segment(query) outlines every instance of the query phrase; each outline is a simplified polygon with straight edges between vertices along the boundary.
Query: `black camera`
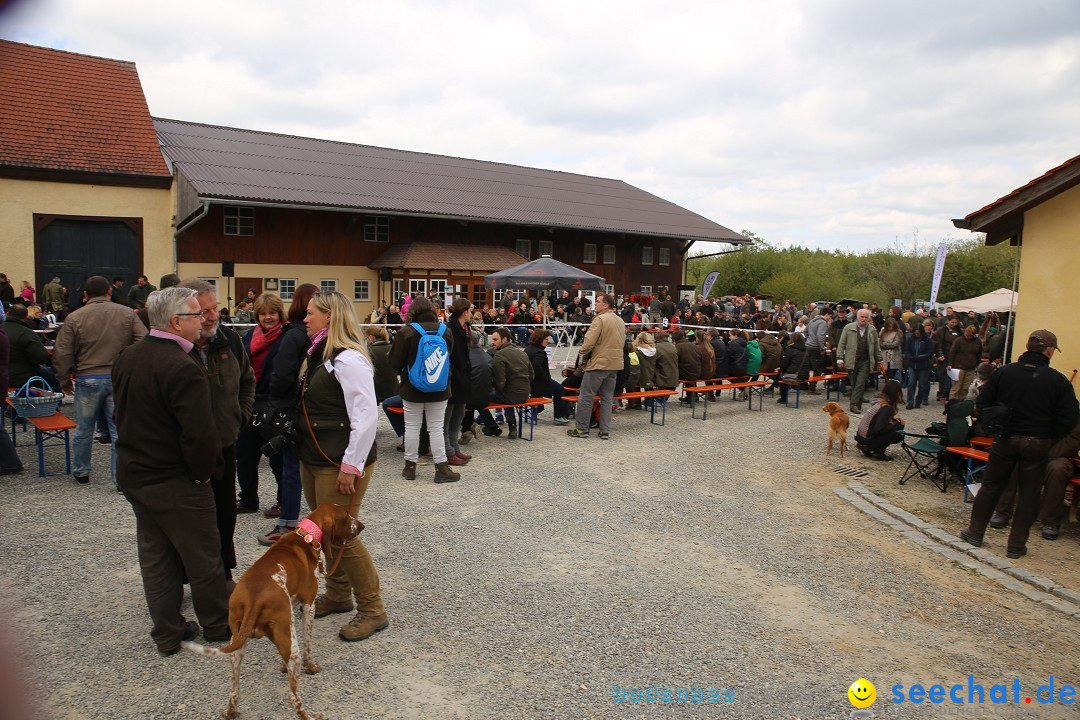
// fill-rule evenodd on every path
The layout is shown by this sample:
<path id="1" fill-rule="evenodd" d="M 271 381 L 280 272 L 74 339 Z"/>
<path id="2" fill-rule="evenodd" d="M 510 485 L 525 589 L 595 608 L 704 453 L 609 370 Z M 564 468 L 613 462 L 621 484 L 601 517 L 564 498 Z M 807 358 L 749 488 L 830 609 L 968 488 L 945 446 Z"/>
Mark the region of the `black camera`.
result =
<path id="1" fill-rule="evenodd" d="M 260 451 L 267 457 L 274 456 L 290 445 L 296 442 L 297 436 L 291 412 L 279 411 L 272 414 L 265 416 L 261 423 L 263 429 L 264 437 L 268 437 L 267 441 L 261 446 Z"/>

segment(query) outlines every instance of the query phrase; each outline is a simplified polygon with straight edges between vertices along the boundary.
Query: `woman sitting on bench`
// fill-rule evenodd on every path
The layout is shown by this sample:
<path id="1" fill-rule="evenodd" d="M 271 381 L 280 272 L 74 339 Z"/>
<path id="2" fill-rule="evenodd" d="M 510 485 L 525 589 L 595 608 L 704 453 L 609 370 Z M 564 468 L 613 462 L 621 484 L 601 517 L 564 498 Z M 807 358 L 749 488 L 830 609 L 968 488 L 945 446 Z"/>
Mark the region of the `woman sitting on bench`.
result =
<path id="1" fill-rule="evenodd" d="M 894 459 L 886 453 L 887 446 L 902 442 L 904 421 L 896 416 L 896 411 L 901 402 L 901 386 L 898 380 L 890 379 L 885 384 L 881 394 L 861 420 L 857 430 L 856 439 L 857 446 L 864 455 L 876 460 L 886 461 Z"/>

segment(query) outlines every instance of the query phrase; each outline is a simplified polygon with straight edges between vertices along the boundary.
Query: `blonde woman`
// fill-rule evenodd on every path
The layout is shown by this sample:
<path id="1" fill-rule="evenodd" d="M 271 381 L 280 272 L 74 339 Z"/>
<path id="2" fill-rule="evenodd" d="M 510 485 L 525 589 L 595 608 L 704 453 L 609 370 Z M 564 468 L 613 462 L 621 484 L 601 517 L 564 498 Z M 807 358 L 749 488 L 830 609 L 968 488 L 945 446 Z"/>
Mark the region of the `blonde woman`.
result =
<path id="1" fill-rule="evenodd" d="M 299 438 L 298 450 L 303 491 L 310 509 L 328 501 L 349 508 L 357 515 L 373 473 L 376 456 L 375 440 L 377 416 L 373 366 L 351 301 L 340 292 L 315 293 L 308 304 L 305 323 L 311 343 L 305 363 L 301 369 L 303 393 L 296 421 Z M 326 578 L 326 593 L 315 600 L 315 617 L 350 612 L 356 607 L 355 617 L 340 629 L 339 636 L 346 641 L 361 641 L 389 624 L 381 596 L 379 578 L 374 564 L 359 535 L 341 548 L 329 548 L 328 561 L 332 562 L 338 553 L 343 553 L 338 569 Z"/>

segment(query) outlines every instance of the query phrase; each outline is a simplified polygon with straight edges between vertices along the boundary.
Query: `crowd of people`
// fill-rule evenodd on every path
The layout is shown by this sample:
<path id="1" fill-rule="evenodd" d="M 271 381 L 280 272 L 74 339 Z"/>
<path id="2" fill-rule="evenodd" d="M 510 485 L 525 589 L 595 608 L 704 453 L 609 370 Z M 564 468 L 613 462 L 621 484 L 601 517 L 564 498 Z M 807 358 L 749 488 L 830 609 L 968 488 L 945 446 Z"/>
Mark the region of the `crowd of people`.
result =
<path id="1" fill-rule="evenodd" d="M 348 297 L 304 284 L 296 288 L 288 308 L 277 295 L 248 293 L 235 314 L 251 323 L 226 324 L 213 284 L 166 275 L 157 289 L 142 277 L 133 289 L 94 275 L 83 284 L 77 309 L 61 312 L 50 355 L 31 313 L 33 292 L 5 300 L 0 346 L 0 374 L 11 387 L 39 375 L 58 391 L 75 397 L 74 478 L 80 486 L 90 483 L 93 439 L 111 444 L 110 478 L 134 508 L 153 639 L 162 654 L 171 654 L 199 628 L 179 615 L 180 584 L 189 581 L 206 638 L 227 638 L 227 600 L 236 563 L 234 540 L 237 514 L 261 512 L 275 524 L 256 541 L 268 546 L 299 526 L 302 495 L 310 508 L 327 501 L 355 509 L 363 502 L 378 457 L 374 441 L 379 404 L 398 437 L 404 479 L 415 480 L 425 457 L 432 458 L 434 483 L 457 482 L 471 459 L 467 445 L 480 435 L 518 437 L 522 427 L 515 407 L 533 398 L 550 399 L 551 420 L 574 438 L 611 438 L 612 413 L 624 407 L 617 394 L 771 375 L 781 403 L 795 384 L 817 394 L 809 379 L 831 369 L 847 371 L 846 380 L 833 380 L 859 419 L 855 442 L 866 456 L 888 460 L 887 447 L 903 439 L 900 405 L 909 409 L 927 404 L 935 371 L 938 401 L 970 400 L 980 408 L 1005 390 L 997 372 L 1005 351 L 1000 317 L 961 314 L 823 304 L 760 306 L 754 298 L 651 298 L 646 307 L 599 292 L 591 299 L 567 292 L 521 301 L 506 293 L 496 308 L 416 294 L 376 310 L 363 325 Z M 316 602 L 315 617 L 357 611 L 339 633 L 343 640 L 360 640 L 388 626 L 376 567 L 358 537 L 337 549 L 343 559 Z M 1028 462 L 1078 422 L 1058 407 L 1063 419 L 1023 427 L 1041 438 L 1037 446 L 1009 444 L 1009 462 Z M 560 323 L 579 329 L 577 361 L 552 377 L 550 347 Z M 1017 527 L 1030 524 L 1039 508 L 1032 488 L 1037 462 L 1021 473 Z M 981 540 L 986 525 L 1012 509 L 980 500 L 967 540 Z M 883 369 L 887 382 L 864 416 L 861 409 L 872 371 Z M 1020 363 L 1043 367 L 1035 355 L 1057 344 L 1052 336 L 1030 341 Z M 19 472 L 21 465 L 5 434 L 0 442 L 0 472 Z M 265 456 L 275 483 L 269 503 L 260 498 L 259 467 Z M 1005 494 L 1005 472 L 992 463 L 990 498 Z M 1054 380 L 1058 397 L 1072 385 Z"/>

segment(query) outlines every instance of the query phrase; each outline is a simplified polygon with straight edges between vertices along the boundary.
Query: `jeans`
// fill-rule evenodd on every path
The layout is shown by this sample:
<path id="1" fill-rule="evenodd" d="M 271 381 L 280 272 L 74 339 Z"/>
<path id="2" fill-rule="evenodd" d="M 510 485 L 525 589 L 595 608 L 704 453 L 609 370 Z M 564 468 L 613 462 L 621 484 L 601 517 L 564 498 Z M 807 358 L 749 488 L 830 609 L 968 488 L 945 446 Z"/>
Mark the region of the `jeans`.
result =
<path id="1" fill-rule="evenodd" d="M 612 402 L 617 372 L 616 370 L 590 370 L 583 374 L 575 416 L 577 428 L 588 433 L 590 426 L 590 420 L 594 395 L 600 395 L 600 407 L 599 432 L 610 433 Z"/>
<path id="2" fill-rule="evenodd" d="M 941 399 L 948 399 L 953 382 L 947 371 L 946 365 L 942 362 L 937 366 L 938 384 L 938 390 L 937 397 Z"/>
<path id="3" fill-rule="evenodd" d="M 1030 528 L 1040 510 L 1040 500 L 1051 443 L 1049 439 L 1019 436 L 1006 436 L 996 439 L 990 451 L 989 460 L 983 478 L 983 486 L 975 499 L 970 518 L 969 531 L 982 539 L 991 516 L 1003 493 L 1013 471 L 1017 470 L 1019 501 L 1006 548 L 1018 550 L 1026 548 Z"/>
<path id="4" fill-rule="evenodd" d="M 389 412 L 388 408 L 395 407 L 403 408 L 403 402 L 401 396 L 393 396 L 385 399 L 382 403 L 384 413 L 387 417 L 397 437 L 402 437 L 405 433 L 405 422 L 403 414 Z"/>
<path id="5" fill-rule="evenodd" d="M 22 462 L 19 457 L 8 433 L 0 425 L 0 468 L 7 469 L 22 468 Z"/>
<path id="6" fill-rule="evenodd" d="M 443 437 L 443 424 L 446 411 L 447 400 L 422 403 L 403 401 L 405 432 L 405 461 L 417 462 L 419 455 L 419 437 L 422 424 L 426 420 L 433 459 L 437 464 L 447 462 L 446 449 Z"/>
<path id="7" fill-rule="evenodd" d="M 116 484 L 116 450 L 117 434 L 113 415 L 114 409 L 113 384 L 110 376 L 77 378 L 75 388 L 75 418 L 77 425 L 74 436 L 74 451 L 73 474 L 78 477 L 89 477 L 91 470 L 91 454 L 94 442 L 94 434 L 97 417 L 100 408 L 104 408 L 109 435 L 112 439 L 111 452 L 111 481 Z"/>
<path id="8" fill-rule="evenodd" d="M 446 408 L 444 420 L 444 431 L 445 447 L 447 455 L 454 455 L 460 452 L 460 449 L 458 441 L 461 435 L 461 427 L 465 412 L 465 402 L 460 403 L 448 402 Z"/>
<path id="9" fill-rule="evenodd" d="M 294 448 L 290 446 L 283 450 L 280 455 L 282 464 L 281 473 L 281 480 L 279 490 L 280 514 L 276 524 L 283 527 L 297 527 L 299 519 L 302 489 L 300 463 Z"/>
<path id="10" fill-rule="evenodd" d="M 562 384 L 552 379 L 551 386 L 553 402 L 553 411 L 556 418 L 569 418 L 569 404 L 563 400 L 564 390 Z"/>
<path id="11" fill-rule="evenodd" d="M 259 427 L 253 426 L 250 422 L 240 429 L 236 445 L 237 483 L 239 490 L 238 503 L 247 508 L 260 508 L 260 502 L 258 494 L 259 476 L 259 468 L 262 457 L 261 448 L 263 440 Z M 278 486 L 277 501 L 281 501 L 282 465 L 282 453 L 278 453 L 268 458 L 268 463 Z"/>
<path id="12" fill-rule="evenodd" d="M 907 372 L 908 377 L 907 390 L 907 404 L 911 405 L 917 403 L 921 406 L 927 404 L 929 399 L 930 367 L 917 369 L 909 368 Z"/>

